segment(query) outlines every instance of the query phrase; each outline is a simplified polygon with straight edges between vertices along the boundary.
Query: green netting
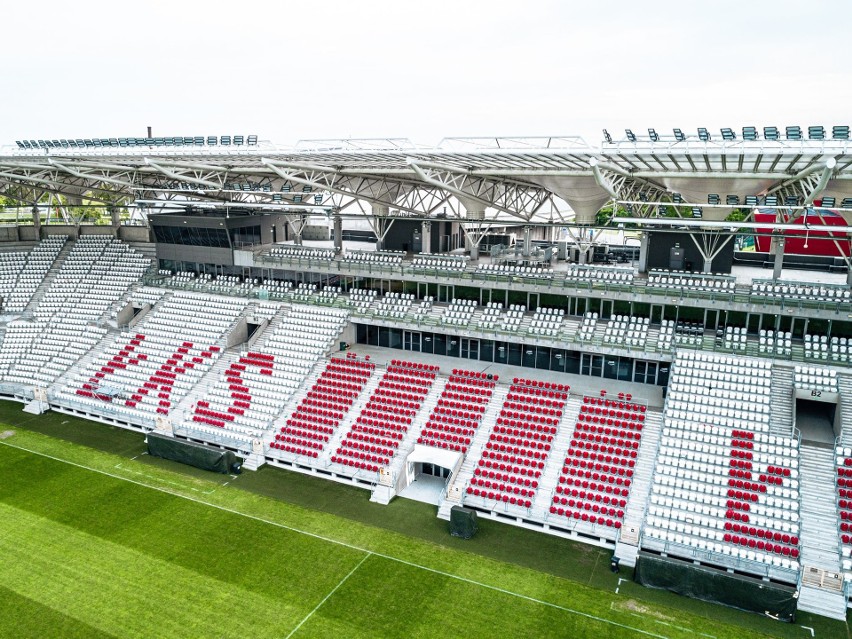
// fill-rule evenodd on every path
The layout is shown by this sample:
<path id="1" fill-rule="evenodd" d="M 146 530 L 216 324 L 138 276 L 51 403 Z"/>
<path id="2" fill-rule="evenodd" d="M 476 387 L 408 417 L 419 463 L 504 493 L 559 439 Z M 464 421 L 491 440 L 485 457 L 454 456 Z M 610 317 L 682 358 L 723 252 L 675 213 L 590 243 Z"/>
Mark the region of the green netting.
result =
<path id="1" fill-rule="evenodd" d="M 797 601 L 795 588 L 680 561 L 639 552 L 633 578 L 643 586 L 664 589 L 689 597 L 726 605 L 740 609 L 767 615 L 785 622 L 794 622 Z"/>
<path id="2" fill-rule="evenodd" d="M 226 474 L 230 472 L 235 461 L 236 457 L 233 452 L 210 448 L 202 445 L 183 441 L 170 437 L 149 433 L 147 437 L 148 451 L 150 455 L 172 460 L 200 468 Z"/>
<path id="3" fill-rule="evenodd" d="M 451 535 L 468 539 L 472 538 L 477 530 L 477 517 L 476 512 L 470 509 L 459 506 L 451 507 L 450 530 Z"/>

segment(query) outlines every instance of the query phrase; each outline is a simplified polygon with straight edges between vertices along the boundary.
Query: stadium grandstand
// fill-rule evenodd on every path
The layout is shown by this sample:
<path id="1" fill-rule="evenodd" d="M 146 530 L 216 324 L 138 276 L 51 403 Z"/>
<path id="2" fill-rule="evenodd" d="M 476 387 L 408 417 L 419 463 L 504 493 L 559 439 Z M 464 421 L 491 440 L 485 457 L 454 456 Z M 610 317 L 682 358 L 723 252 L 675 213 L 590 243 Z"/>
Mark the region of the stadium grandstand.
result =
<path id="1" fill-rule="evenodd" d="M 438 518 L 485 518 L 612 550 L 615 567 L 632 567 L 637 582 L 789 619 L 799 610 L 844 620 L 852 591 L 852 156 L 848 126 L 748 126 L 736 129 L 609 134 L 595 147 L 576 137 L 452 138 L 428 148 L 403 139 L 311 140 L 287 149 L 253 135 L 25 140 L 0 148 L 0 192 L 8 201 L 0 241 L 0 397 L 21 402 L 28 413 L 61 412 L 180 443 L 235 454 L 246 471 L 266 465 L 360 487 L 383 505 L 400 495 L 436 505 Z"/>

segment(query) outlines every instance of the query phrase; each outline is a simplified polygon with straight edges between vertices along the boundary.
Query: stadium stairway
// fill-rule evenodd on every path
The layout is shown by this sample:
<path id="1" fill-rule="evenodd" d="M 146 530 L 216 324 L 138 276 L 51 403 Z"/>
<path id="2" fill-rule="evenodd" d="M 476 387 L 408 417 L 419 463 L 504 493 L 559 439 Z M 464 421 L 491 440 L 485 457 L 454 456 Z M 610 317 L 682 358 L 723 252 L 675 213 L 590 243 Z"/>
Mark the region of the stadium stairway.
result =
<path id="1" fill-rule="evenodd" d="M 458 473 L 447 486 L 447 498 L 443 500 L 439 508 L 438 517 L 448 521 L 452 507 L 463 503 L 465 491 L 492 432 L 509 390 L 509 385 L 498 383 L 495 387 L 489 404 L 482 418 L 480 426 L 472 440 Z"/>
<path id="2" fill-rule="evenodd" d="M 770 405 L 770 434 L 789 437 L 793 432 L 793 401 L 792 397 L 793 385 L 793 368 L 775 363 L 772 368 L 772 380 L 771 387 L 772 401 Z"/>
<path id="3" fill-rule="evenodd" d="M 841 422 L 844 426 L 840 436 L 840 443 L 844 446 L 852 446 L 852 375 L 846 373 L 846 371 L 839 371 L 837 376 L 840 399 Z"/>
<path id="4" fill-rule="evenodd" d="M 21 317 L 28 319 L 32 319 L 35 311 L 42 299 L 45 293 L 51 286 L 54 279 L 61 269 L 64 262 L 76 243 L 76 242 L 68 240 L 63 246 L 29 301 L 22 312 Z"/>
<path id="5" fill-rule="evenodd" d="M 642 528 L 647 510 L 662 430 L 662 412 L 649 409 L 646 413 L 639 454 L 636 465 L 622 527 L 618 537 L 614 554 L 626 566 L 634 566 L 638 551 L 639 535 Z"/>
<path id="6" fill-rule="evenodd" d="M 569 398 L 563 410 L 563 415 L 552 443 L 552 447 L 545 466 L 531 511 L 530 518 L 544 521 L 548 517 L 559 476 L 564 465 L 568 449 L 571 443 L 582 403 L 582 395 L 569 394 Z"/>
<path id="7" fill-rule="evenodd" d="M 801 557 L 802 571 L 798 609 L 840 620 L 846 619 L 846 601 L 842 591 L 840 544 L 838 538 L 839 523 L 834 484 L 835 471 L 833 448 L 802 444 L 800 451 L 800 467 L 808 470 L 800 474 Z"/>

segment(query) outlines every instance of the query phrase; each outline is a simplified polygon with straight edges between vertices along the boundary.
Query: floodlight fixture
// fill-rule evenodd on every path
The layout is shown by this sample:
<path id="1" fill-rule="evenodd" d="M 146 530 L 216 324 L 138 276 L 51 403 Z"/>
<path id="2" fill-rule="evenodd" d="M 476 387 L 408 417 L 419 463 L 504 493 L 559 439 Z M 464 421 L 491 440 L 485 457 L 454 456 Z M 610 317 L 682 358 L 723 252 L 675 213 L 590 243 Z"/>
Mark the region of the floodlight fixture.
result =
<path id="1" fill-rule="evenodd" d="M 629 142 L 634 142 L 634 144 L 637 140 L 635 134 L 629 129 L 625 129 L 626 136 Z"/>
<path id="2" fill-rule="evenodd" d="M 683 133 L 681 129 L 677 128 L 674 128 L 673 131 L 676 141 L 680 142 L 685 141 L 686 137 Z"/>
<path id="3" fill-rule="evenodd" d="M 742 128 L 742 134 L 743 140 L 750 141 L 755 141 L 758 139 L 758 135 L 757 128 L 752 126 L 748 126 Z"/>
<path id="4" fill-rule="evenodd" d="M 849 140 L 849 125 L 837 125 L 832 127 L 832 138 L 836 140 Z"/>
<path id="5" fill-rule="evenodd" d="M 708 194 L 707 201 L 708 199 L 708 204 L 712 205 L 716 205 L 720 204 L 720 197 L 718 194 L 710 193 L 712 194 Z"/>
<path id="6" fill-rule="evenodd" d="M 823 126 L 820 125 L 808 126 L 808 136 L 810 140 L 825 140 L 825 130 Z"/>
<path id="7" fill-rule="evenodd" d="M 651 141 L 655 142 L 659 141 L 659 136 L 653 128 L 649 128 L 648 130 L 648 134 Z"/>
<path id="8" fill-rule="evenodd" d="M 698 130 L 698 136 L 700 140 L 706 142 L 711 140 L 711 136 L 707 128 L 699 127 Z"/>
<path id="9" fill-rule="evenodd" d="M 803 140 L 801 127 L 796 125 L 786 126 L 786 140 L 799 141 Z"/>
<path id="10" fill-rule="evenodd" d="M 739 206 L 740 202 L 739 196 L 735 194 L 729 194 L 726 198 L 726 205 L 731 206 Z"/>
<path id="11" fill-rule="evenodd" d="M 721 132 L 723 140 L 728 141 L 732 141 L 736 139 L 736 136 L 734 132 L 731 128 L 721 128 Z"/>
<path id="12" fill-rule="evenodd" d="M 607 129 L 602 129 L 605 141 L 609 144 L 612 144 L 613 142 L 612 138 Z"/>
<path id="13" fill-rule="evenodd" d="M 764 131 L 764 140 L 776 141 L 780 139 L 780 134 L 778 128 L 774 126 L 765 126 L 763 131 Z"/>

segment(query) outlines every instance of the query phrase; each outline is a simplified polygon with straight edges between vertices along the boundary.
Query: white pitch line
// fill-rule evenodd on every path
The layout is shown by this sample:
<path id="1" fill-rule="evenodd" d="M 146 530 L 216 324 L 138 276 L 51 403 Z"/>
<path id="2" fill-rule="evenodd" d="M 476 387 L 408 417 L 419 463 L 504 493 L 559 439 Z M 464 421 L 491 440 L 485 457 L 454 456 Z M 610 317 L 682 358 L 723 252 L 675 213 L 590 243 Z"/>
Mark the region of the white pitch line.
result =
<path id="1" fill-rule="evenodd" d="M 340 546 L 406 565 L 449 578 L 464 582 L 538 604 L 628 630 L 657 639 L 669 639 L 664 636 L 580 611 L 511 591 L 502 588 L 391 556 L 318 534 L 300 529 L 254 515 L 242 512 L 220 505 L 207 502 L 189 495 L 178 493 L 163 487 L 148 484 L 126 477 L 119 476 L 103 470 L 91 467 L 3 441 L 0 444 L 39 456 L 143 487 L 246 518 Z"/>
<path id="2" fill-rule="evenodd" d="M 289 633 L 285 639 L 290 639 L 309 618 L 335 593 L 360 567 L 373 553 L 368 552 L 348 574 L 320 601 L 315 608 L 306 615 L 293 630 Z"/>

